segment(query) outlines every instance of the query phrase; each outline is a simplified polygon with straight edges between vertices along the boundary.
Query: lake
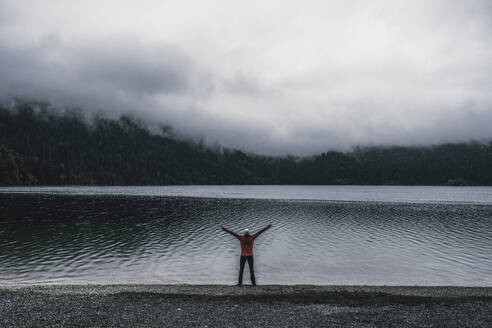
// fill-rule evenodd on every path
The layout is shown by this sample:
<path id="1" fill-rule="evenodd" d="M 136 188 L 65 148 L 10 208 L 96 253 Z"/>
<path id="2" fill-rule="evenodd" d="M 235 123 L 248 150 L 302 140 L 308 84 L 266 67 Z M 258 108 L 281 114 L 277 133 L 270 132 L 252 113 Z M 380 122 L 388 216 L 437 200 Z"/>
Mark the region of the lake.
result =
<path id="1" fill-rule="evenodd" d="M 157 187 L 0 187 L 0 284 L 62 283 L 67 284 L 94 283 L 157 283 L 236 284 L 240 250 L 239 241 L 219 229 L 222 225 L 240 233 L 245 227 L 255 232 L 271 222 L 273 227 L 255 240 L 255 267 L 258 284 L 335 284 L 492 286 L 492 187 L 413 187 L 391 186 L 165 186 Z M 250 283 L 246 267 L 245 283 Z"/>

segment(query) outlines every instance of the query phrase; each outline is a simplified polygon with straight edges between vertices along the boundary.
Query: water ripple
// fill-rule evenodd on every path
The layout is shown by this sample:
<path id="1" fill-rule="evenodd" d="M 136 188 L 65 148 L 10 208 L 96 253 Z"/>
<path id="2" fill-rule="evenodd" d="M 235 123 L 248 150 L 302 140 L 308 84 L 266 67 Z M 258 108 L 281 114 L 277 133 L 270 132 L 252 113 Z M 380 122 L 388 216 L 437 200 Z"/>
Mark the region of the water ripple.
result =
<path id="1" fill-rule="evenodd" d="M 273 228 L 255 240 L 255 263 L 258 279 L 261 283 L 384 284 L 430 285 L 435 284 L 492 285 L 492 205 L 466 204 L 428 204 L 361 202 L 319 202 L 253 199 L 232 199 L 83 195 L 0 194 L 0 284 L 45 282 L 66 283 L 233 283 L 238 269 L 239 241 L 219 229 L 223 225 L 240 233 L 245 227 L 254 232 L 272 222 Z"/>

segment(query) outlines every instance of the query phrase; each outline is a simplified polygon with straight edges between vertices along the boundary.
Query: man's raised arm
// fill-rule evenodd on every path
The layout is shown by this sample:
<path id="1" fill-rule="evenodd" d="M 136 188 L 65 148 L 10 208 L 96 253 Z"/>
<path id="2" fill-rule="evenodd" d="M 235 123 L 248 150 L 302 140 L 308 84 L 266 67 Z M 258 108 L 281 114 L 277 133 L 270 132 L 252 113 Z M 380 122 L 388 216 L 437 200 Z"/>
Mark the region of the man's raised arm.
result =
<path id="1" fill-rule="evenodd" d="M 266 226 L 266 227 L 254 234 L 251 236 L 254 238 L 258 237 L 259 235 L 268 229 L 273 225 L 270 224 Z"/>
<path id="2" fill-rule="evenodd" d="M 223 230 L 228 233 L 239 239 L 240 237 L 238 234 L 232 231 L 227 229 L 224 227 L 222 227 L 222 231 Z"/>

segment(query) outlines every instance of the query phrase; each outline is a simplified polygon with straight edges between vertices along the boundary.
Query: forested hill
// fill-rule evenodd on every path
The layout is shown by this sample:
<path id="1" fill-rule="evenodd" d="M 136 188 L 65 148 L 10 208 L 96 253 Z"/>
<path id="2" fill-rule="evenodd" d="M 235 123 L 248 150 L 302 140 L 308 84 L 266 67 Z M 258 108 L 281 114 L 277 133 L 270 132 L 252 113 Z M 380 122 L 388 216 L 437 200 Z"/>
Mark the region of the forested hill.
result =
<path id="1" fill-rule="evenodd" d="M 261 156 L 230 149 L 212 149 L 201 144 L 175 138 L 164 130 L 160 133 L 152 133 L 140 123 L 127 117 L 115 120 L 93 116 L 89 123 L 74 112 L 60 113 L 28 103 L 20 103 L 14 108 L 0 107 L 0 185 L 156 185 L 179 184 L 347 184 L 460 185 L 492 185 L 492 143 L 469 143 L 449 144 L 427 147 L 356 147 L 350 152 L 339 152 L 331 151 L 313 156 L 301 158 L 290 156 L 281 157 Z"/>

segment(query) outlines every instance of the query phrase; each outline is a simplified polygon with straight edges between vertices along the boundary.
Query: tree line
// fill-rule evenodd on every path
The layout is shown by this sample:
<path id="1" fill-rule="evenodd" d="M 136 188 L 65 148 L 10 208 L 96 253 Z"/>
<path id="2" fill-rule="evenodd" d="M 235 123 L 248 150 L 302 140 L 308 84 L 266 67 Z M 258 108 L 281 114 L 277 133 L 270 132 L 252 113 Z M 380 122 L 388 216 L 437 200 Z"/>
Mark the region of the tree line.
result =
<path id="1" fill-rule="evenodd" d="M 308 157 L 284 156 L 266 156 L 246 153 L 241 150 L 206 146 L 202 143 L 175 137 L 168 127 L 163 126 L 157 131 L 152 131 L 139 121 L 126 116 L 116 119 L 94 116 L 89 120 L 77 111 L 58 111 L 45 104 L 29 102 L 18 102 L 12 106 L 0 106 L 0 185 L 162 185 L 213 184 L 298 184 L 320 185 L 343 184 L 378 185 L 492 185 L 492 141 L 482 142 L 450 143 L 424 147 L 410 146 L 358 146 L 347 152 L 329 151 Z"/>

